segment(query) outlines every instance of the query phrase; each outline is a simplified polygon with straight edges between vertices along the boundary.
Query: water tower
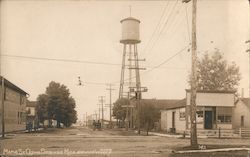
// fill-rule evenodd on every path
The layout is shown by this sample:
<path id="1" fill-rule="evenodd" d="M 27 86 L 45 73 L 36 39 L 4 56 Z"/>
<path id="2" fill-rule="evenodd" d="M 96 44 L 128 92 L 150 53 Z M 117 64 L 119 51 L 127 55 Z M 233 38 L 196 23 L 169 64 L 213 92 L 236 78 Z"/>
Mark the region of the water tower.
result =
<path id="1" fill-rule="evenodd" d="M 139 61 L 138 57 L 137 44 L 141 42 L 140 40 L 140 36 L 139 29 L 140 22 L 139 20 L 132 17 L 128 17 L 120 21 L 122 26 L 122 36 L 120 41 L 123 45 L 123 53 L 122 62 L 121 77 L 120 81 L 119 98 L 123 98 L 123 97 L 127 98 L 131 98 L 136 92 L 136 91 L 140 91 L 141 88 L 139 68 Z M 129 88 L 124 88 L 127 87 Z"/>

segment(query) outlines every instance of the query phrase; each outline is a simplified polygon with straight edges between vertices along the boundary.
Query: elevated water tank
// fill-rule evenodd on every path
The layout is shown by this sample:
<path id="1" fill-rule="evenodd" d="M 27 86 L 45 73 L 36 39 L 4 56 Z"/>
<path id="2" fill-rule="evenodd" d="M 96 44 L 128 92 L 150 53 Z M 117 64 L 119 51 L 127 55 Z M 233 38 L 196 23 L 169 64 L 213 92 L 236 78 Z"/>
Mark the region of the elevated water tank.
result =
<path id="1" fill-rule="evenodd" d="M 139 20 L 132 17 L 127 17 L 129 18 L 124 18 L 126 19 L 121 20 L 122 28 L 122 37 L 120 41 L 121 43 L 128 44 L 133 44 L 140 43 L 139 28 L 140 21 Z"/>

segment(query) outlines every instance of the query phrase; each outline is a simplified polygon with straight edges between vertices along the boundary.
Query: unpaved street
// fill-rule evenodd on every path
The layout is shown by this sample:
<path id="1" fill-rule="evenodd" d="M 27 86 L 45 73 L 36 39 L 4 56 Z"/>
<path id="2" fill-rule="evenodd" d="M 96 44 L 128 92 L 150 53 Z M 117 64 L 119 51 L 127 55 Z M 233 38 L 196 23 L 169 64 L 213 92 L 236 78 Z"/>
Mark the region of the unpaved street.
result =
<path id="1" fill-rule="evenodd" d="M 120 130 L 113 130 L 93 131 L 93 130 L 81 127 L 71 127 L 73 128 L 61 129 L 54 129 L 37 133 L 25 133 L 9 134 L 6 139 L 0 140 L 1 144 L 1 149 L 10 150 L 23 150 L 28 149 L 32 151 L 38 151 L 42 149 L 47 151 L 54 152 L 61 151 L 66 149 L 72 151 L 80 151 L 84 152 L 91 151 L 90 153 L 75 155 L 73 156 L 108 156 L 131 157 L 135 156 L 144 157 L 154 157 L 169 156 L 173 148 L 185 146 L 189 145 L 189 139 L 181 139 L 165 137 L 153 136 L 149 136 L 137 135 L 132 131 L 128 132 Z M 220 139 L 222 140 L 214 139 L 199 139 L 199 144 L 216 144 L 221 145 L 226 144 L 234 146 L 236 145 L 240 146 L 244 145 L 249 147 L 250 139 Z M 105 152 L 111 150 L 111 154 L 93 154 L 93 151 L 98 151 L 102 150 L 103 148 Z M 57 154 L 46 155 L 45 154 L 39 156 L 57 156 Z M 63 156 L 67 156 L 67 154 L 59 154 L 58 156 Z"/>

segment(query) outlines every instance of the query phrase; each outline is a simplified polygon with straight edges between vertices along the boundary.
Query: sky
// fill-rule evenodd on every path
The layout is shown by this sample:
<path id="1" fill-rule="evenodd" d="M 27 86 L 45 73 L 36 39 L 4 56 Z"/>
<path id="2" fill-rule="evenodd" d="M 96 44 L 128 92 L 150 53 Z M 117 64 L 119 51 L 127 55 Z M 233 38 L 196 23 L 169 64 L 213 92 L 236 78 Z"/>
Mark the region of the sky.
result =
<path id="1" fill-rule="evenodd" d="M 91 1 L 79 0 L 49 0 L 45 1 L 29 0 L 2 0 L 1 5 L 1 35 L 1 75 L 30 94 L 29 100 L 36 100 L 38 95 L 44 93 L 50 81 L 55 81 L 65 85 L 70 89 L 71 95 L 76 99 L 76 108 L 80 121 L 86 112 L 92 114 L 98 110 L 98 96 L 105 96 L 105 104 L 109 103 L 109 93 L 107 84 L 112 82 L 114 90 L 112 94 L 112 103 L 118 98 L 123 45 L 119 41 L 121 37 L 121 25 L 120 20 L 130 16 L 130 5 L 131 7 L 131 16 L 140 20 L 140 35 L 141 43 L 137 45 L 140 58 L 145 58 L 146 62 L 140 63 L 140 67 L 146 67 L 146 71 L 141 71 L 141 84 L 148 88 L 148 92 L 143 93 L 143 98 L 170 99 L 181 99 L 185 97 L 185 89 L 189 88 L 187 78 L 191 68 L 191 52 L 187 51 L 190 46 L 191 19 L 192 3 L 184 4 L 180 0 L 144 1 L 101 1 L 95 0 Z M 249 6 L 247 0 L 198 0 L 197 13 L 197 49 L 199 58 L 206 51 L 210 53 L 218 48 L 228 62 L 235 62 L 240 68 L 241 77 L 239 93 L 243 87 L 246 98 L 249 90 L 249 55 L 245 52 L 249 46 L 245 43 L 249 38 Z M 33 58 L 43 58 L 81 61 L 79 62 L 67 62 L 51 60 L 38 60 Z M 79 75 L 84 85 L 78 87 L 78 79 Z M 109 112 L 105 111 L 105 117 L 109 117 Z M 20 56 L 30 57 L 32 58 L 24 58 Z M 158 67 L 161 63 L 165 63 Z"/>

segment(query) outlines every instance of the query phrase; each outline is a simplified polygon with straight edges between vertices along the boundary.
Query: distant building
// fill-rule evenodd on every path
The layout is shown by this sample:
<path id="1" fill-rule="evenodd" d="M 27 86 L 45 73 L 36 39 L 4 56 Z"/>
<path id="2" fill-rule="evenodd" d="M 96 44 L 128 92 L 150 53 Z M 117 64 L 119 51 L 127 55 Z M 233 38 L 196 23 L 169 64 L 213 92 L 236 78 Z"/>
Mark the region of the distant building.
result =
<path id="1" fill-rule="evenodd" d="M 164 109 L 161 110 L 161 129 L 162 131 L 171 132 L 175 131 L 176 128 L 179 131 L 185 130 L 186 128 L 185 112 L 186 104 L 186 99 L 182 99 L 172 104 L 166 105 Z"/>
<path id="2" fill-rule="evenodd" d="M 140 100 L 140 105 L 143 106 L 145 104 L 150 105 L 161 111 L 164 110 L 169 109 L 176 106 L 174 105 L 180 101 L 182 101 L 179 99 L 144 99 Z M 136 122 L 137 116 L 136 109 L 132 108 L 129 108 L 133 110 L 133 114 L 131 115 L 130 116 L 129 121 L 130 127 L 131 127 L 135 128 L 137 124 Z M 165 126 L 162 127 L 166 127 L 165 125 L 166 123 L 159 121 L 162 120 L 164 121 L 166 119 L 162 118 L 164 119 L 161 119 L 157 122 L 155 122 L 155 129 L 156 131 L 160 130 L 161 126 L 161 124 Z M 132 106 L 136 106 L 136 101 L 134 100 L 130 102 Z M 132 126 L 131 124 L 132 122 Z"/>
<path id="3" fill-rule="evenodd" d="M 234 129 L 243 128 L 250 128 L 250 98 L 240 98 L 236 101 L 235 106 L 233 109 L 233 115 L 234 115 L 232 120 L 233 126 Z"/>
<path id="4" fill-rule="evenodd" d="M 23 90 L 17 86 L 6 79 L 4 79 L 4 91 L 5 89 L 4 96 L 4 102 L 5 108 L 4 112 L 5 122 L 5 132 L 9 132 L 21 130 L 25 130 L 26 128 L 26 109 L 27 99 L 28 93 Z M 2 111 L 2 107 L 0 104 L 0 134 L 2 131 L 2 122 L 1 115 Z M 2 88 L 2 83 L 0 80 L 0 88 Z M 0 79 L 2 79 L 2 78 L 0 75 Z"/>
<path id="5" fill-rule="evenodd" d="M 32 128 L 37 127 L 39 126 L 37 126 L 38 124 L 38 120 L 37 113 L 36 109 L 37 103 L 36 101 L 28 101 L 27 105 L 26 106 L 26 114 L 27 112 L 26 117 L 26 124 L 30 123 L 32 124 Z"/>

